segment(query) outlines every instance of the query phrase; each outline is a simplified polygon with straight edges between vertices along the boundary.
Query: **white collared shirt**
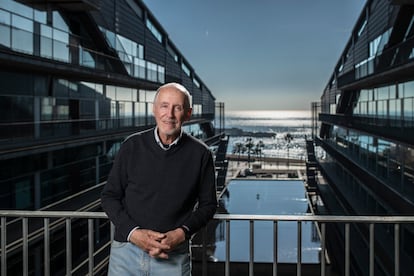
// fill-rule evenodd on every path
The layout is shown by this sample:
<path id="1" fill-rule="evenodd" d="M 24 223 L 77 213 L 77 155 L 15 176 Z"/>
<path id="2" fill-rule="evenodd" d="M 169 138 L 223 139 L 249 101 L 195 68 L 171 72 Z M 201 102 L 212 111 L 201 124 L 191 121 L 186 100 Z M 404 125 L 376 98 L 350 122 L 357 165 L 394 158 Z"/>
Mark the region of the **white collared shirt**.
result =
<path id="1" fill-rule="evenodd" d="M 182 128 L 180 134 L 171 144 L 167 145 L 164 145 L 159 137 L 158 132 L 158 127 L 155 127 L 154 132 L 155 139 L 158 145 L 164 150 L 169 150 L 170 148 L 178 143 L 182 136 L 183 131 Z"/>

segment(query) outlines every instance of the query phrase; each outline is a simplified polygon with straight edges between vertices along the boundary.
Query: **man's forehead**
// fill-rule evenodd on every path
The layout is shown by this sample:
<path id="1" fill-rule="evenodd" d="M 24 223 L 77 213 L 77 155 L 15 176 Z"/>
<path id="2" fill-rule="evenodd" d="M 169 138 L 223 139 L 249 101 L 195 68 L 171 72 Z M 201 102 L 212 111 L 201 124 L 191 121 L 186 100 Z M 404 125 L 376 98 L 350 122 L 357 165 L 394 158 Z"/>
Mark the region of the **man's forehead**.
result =
<path id="1" fill-rule="evenodd" d="M 181 91 L 177 89 L 173 88 L 165 88 L 161 90 L 160 89 L 158 97 L 163 98 L 176 97 L 181 99 L 184 100 L 185 96 L 185 94 Z"/>

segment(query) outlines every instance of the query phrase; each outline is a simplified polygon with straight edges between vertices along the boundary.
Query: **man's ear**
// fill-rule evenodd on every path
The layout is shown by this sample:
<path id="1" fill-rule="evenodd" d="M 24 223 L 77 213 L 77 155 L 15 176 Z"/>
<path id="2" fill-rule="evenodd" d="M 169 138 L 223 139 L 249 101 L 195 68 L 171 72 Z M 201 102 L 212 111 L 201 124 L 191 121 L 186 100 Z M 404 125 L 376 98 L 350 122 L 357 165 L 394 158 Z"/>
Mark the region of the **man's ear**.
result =
<path id="1" fill-rule="evenodd" d="M 187 109 L 185 113 L 185 121 L 186 121 L 190 120 L 192 113 L 192 109 L 191 107 Z"/>

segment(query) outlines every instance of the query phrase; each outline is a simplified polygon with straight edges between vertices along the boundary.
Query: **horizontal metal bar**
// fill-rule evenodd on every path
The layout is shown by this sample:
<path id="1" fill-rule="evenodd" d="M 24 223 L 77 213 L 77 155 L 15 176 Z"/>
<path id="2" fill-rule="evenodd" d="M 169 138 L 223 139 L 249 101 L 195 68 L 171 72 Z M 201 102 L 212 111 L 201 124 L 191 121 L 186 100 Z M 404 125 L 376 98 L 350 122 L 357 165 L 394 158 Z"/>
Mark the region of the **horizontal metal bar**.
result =
<path id="1" fill-rule="evenodd" d="M 307 221 L 330 222 L 350 222 L 373 223 L 414 223 L 414 216 L 343 216 L 321 215 L 256 215 L 234 214 L 215 214 L 213 219 L 226 220 L 226 219 L 233 220 L 254 220 L 277 221 Z"/>
<path id="2" fill-rule="evenodd" d="M 213 219 L 224 220 L 251 220 L 274 221 L 307 221 L 330 222 L 350 222 L 373 223 L 414 223 L 414 216 L 344 216 L 322 215 L 261 215 L 239 214 L 215 214 Z M 107 218 L 107 215 L 103 212 L 99 212 L 53 211 L 27 211 L 5 210 L 0 210 L 0 217 L 39 217 L 43 218 L 47 217 L 52 218 L 60 218 L 64 217 L 75 218 Z"/>
<path id="3" fill-rule="evenodd" d="M 26 211 L 6 210 L 0 210 L 0 217 L 16 217 L 47 218 L 45 217 L 52 218 L 107 218 L 107 215 L 103 212 L 90 212 L 68 211 Z"/>

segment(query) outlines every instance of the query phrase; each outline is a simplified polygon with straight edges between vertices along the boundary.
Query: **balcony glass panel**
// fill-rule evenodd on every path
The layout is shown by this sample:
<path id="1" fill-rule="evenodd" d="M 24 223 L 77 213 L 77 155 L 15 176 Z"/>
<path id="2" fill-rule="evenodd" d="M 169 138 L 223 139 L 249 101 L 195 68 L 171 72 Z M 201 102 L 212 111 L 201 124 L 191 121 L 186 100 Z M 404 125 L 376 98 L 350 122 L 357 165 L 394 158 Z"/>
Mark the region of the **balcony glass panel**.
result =
<path id="1" fill-rule="evenodd" d="M 93 57 L 93 54 L 87 50 L 81 47 L 79 48 L 80 54 L 79 53 L 80 59 L 80 65 L 92 68 L 95 68 L 95 61 Z"/>
<path id="2" fill-rule="evenodd" d="M 56 60 L 60 60 L 65 62 L 69 62 L 69 50 L 68 45 L 69 44 L 54 40 L 53 43 L 53 58 Z"/>
<path id="3" fill-rule="evenodd" d="M 65 21 L 62 17 L 59 12 L 54 11 L 53 14 L 53 27 L 57 29 L 59 29 L 68 33 L 69 29 Z"/>
<path id="4" fill-rule="evenodd" d="M 34 33 L 25 31 L 18 29 L 12 28 L 12 42 L 11 48 L 17 51 L 22 52 L 29 54 L 33 54 L 33 34 Z"/>
<path id="5" fill-rule="evenodd" d="M 4 0 L 2 0 L 1 3 L 2 8 L 6 9 L 7 10 L 12 11 L 15 13 L 31 19 L 33 18 L 33 9 L 16 1 Z"/>

